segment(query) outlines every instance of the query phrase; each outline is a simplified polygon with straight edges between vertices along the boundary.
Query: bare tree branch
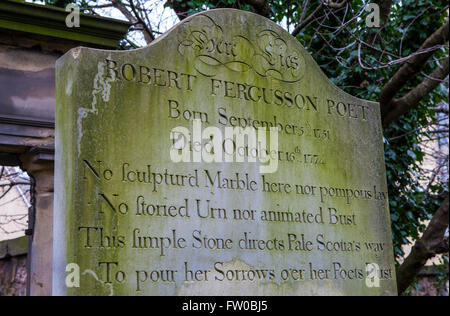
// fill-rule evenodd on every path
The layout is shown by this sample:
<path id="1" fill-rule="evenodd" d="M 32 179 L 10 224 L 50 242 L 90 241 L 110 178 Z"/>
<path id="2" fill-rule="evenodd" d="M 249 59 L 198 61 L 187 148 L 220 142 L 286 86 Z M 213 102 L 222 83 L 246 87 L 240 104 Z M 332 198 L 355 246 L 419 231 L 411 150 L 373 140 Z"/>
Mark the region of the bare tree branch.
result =
<path id="1" fill-rule="evenodd" d="M 259 14 L 268 18 L 269 17 L 270 17 L 271 10 L 270 8 L 269 1 L 267 0 L 244 0 L 243 2 L 247 3 L 248 4 L 252 7 L 252 11 L 255 13 Z"/>
<path id="2" fill-rule="evenodd" d="M 270 5 L 268 0 L 243 0 L 240 2 L 250 5 L 251 11 L 255 13 L 269 18 L 271 14 L 271 10 Z M 167 4 L 174 10 L 180 20 L 185 19 L 188 15 L 188 11 L 189 5 L 188 7 L 189 0 L 167 0 Z"/>
<path id="3" fill-rule="evenodd" d="M 310 0 L 306 0 L 306 2 L 303 8 L 302 13 L 302 14 L 298 23 L 300 25 L 301 25 L 306 15 L 306 13 L 310 5 Z"/>
<path id="4" fill-rule="evenodd" d="M 443 113 L 449 115 L 449 109 L 443 108 L 438 108 L 434 109 L 434 110 L 439 113 Z"/>
<path id="5" fill-rule="evenodd" d="M 343 7 L 347 4 L 347 0 L 343 0 L 340 2 L 336 2 L 329 0 L 325 0 L 327 6 L 329 6 L 331 8 L 338 9 Z"/>
<path id="6" fill-rule="evenodd" d="M 397 281 L 399 294 L 402 294 L 411 284 L 427 261 L 429 259 L 440 253 L 448 252 L 448 242 L 445 238 L 445 233 L 449 225 L 449 198 L 447 197 L 441 205 L 431 220 L 426 230 L 421 238 L 417 240 L 412 249 L 411 252 L 397 271 Z"/>
<path id="7" fill-rule="evenodd" d="M 414 133 L 420 130 L 424 130 L 426 128 L 436 124 L 436 122 L 432 121 L 427 124 L 414 129 L 413 130 L 405 131 L 405 133 L 397 136 L 395 136 L 389 139 L 389 141 L 391 141 L 399 139 L 406 136 Z M 441 119 L 444 120 L 448 120 L 448 116 L 447 118 Z"/>
<path id="8" fill-rule="evenodd" d="M 188 15 L 187 9 L 187 5 L 188 1 L 186 0 L 167 0 L 167 4 L 174 10 L 180 20 L 181 21 L 185 19 Z"/>
<path id="9" fill-rule="evenodd" d="M 379 5 L 380 9 L 380 18 L 381 26 L 377 33 L 369 33 L 366 38 L 366 42 L 372 45 L 379 40 L 381 40 L 381 36 L 380 35 L 384 29 L 388 24 L 389 17 L 390 17 L 393 0 L 377 0 L 373 2 Z"/>
<path id="10" fill-rule="evenodd" d="M 147 23 L 144 21 L 143 20 L 139 13 L 138 11 L 137 13 L 136 7 L 133 0 L 129 0 L 132 11 L 133 12 L 137 23 L 144 29 L 143 33 L 147 44 L 150 44 L 155 38 L 151 29 L 150 28 L 150 24 L 147 24 L 149 21 Z"/>
<path id="11" fill-rule="evenodd" d="M 291 34 L 291 35 L 295 37 L 296 36 L 300 33 L 302 29 L 312 21 L 313 21 L 315 17 L 321 10 L 324 6 L 325 5 L 325 1 L 322 1 L 318 7 L 301 23 L 300 22 Z"/>
<path id="12" fill-rule="evenodd" d="M 437 87 L 449 74 L 449 58 L 447 58 L 440 67 L 438 66 L 432 73 L 430 77 L 438 79 L 438 80 L 427 78 L 421 83 L 413 89 L 407 94 L 399 99 L 395 99 L 391 101 L 388 108 L 384 110 L 382 114 L 383 126 L 386 127 L 394 121 L 400 116 L 406 113 L 416 106 L 420 101 Z"/>
<path id="13" fill-rule="evenodd" d="M 405 85 L 407 81 L 414 77 L 422 68 L 434 53 L 434 50 L 426 53 L 416 55 L 408 60 L 396 73 L 389 81 L 381 91 L 379 99 L 382 115 L 385 116 L 389 108 L 390 103 L 400 89 Z M 443 45 L 449 38 L 449 22 L 447 21 L 441 28 L 434 33 L 423 43 L 419 49 L 419 51 L 432 47 Z"/>

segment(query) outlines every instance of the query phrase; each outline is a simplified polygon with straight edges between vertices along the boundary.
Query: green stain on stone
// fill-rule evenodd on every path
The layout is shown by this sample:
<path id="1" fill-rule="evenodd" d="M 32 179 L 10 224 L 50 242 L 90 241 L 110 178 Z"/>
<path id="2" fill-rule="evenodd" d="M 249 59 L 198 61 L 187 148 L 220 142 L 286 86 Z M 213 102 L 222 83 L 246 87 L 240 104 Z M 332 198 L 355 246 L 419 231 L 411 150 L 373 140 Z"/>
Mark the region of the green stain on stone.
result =
<path id="1" fill-rule="evenodd" d="M 260 295 L 395 295 L 396 291 L 387 197 L 380 194 L 387 192 L 378 104 L 350 96 L 333 85 L 299 43 L 274 23 L 254 14 L 233 10 L 214 10 L 188 18 L 150 46 L 131 52 L 113 52 L 80 48 L 70 52 L 59 60 L 57 67 L 57 144 L 55 218 L 55 259 L 54 294 L 85 295 Z M 225 127 L 222 123 L 235 124 L 238 118 L 249 120 L 282 124 L 279 134 L 279 160 L 276 173 L 260 175 L 257 163 L 175 163 L 170 160 L 170 131 L 178 125 L 192 130 L 192 121 L 183 119 L 195 113 L 207 113 L 208 121 L 203 127 Z M 257 182 L 256 190 L 209 188 L 205 171 L 228 178 L 249 178 Z M 82 272 L 80 288 L 65 288 L 66 266 L 75 262 Z M 261 220 L 263 211 L 299 213 L 303 223 L 285 221 L 282 217 L 269 221 Z M 366 263 L 376 263 L 381 269 L 380 286 L 371 287 L 366 284 Z M 355 216 L 356 224 L 330 224 L 330 209 L 336 209 L 339 215 Z M 197 199 L 204 210 L 207 205 L 215 209 L 214 217 L 202 218 L 196 213 Z M 232 240 L 231 249 L 205 249 L 204 236 L 213 248 L 219 241 Z M 233 218 L 235 209 L 254 211 L 254 219 L 242 220 Z M 137 215 L 143 204 L 152 212 L 167 212 L 168 216 Z M 165 175 L 184 175 L 184 185 L 172 185 Z M 375 252 L 366 249 L 366 242 L 381 244 L 383 249 Z M 269 193 L 263 190 L 262 176 L 272 183 Z M 198 187 L 187 181 L 198 173 Z M 308 193 L 297 191 L 296 184 L 309 189 Z M 350 192 L 358 195 L 348 200 L 342 194 Z M 187 201 L 189 218 L 181 215 Z M 220 209 L 226 209 L 227 219 L 220 218 Z M 154 248 L 137 249 L 140 243 Z M 323 222 L 317 220 L 321 209 Z M 193 273 L 185 272 L 186 264 Z"/>

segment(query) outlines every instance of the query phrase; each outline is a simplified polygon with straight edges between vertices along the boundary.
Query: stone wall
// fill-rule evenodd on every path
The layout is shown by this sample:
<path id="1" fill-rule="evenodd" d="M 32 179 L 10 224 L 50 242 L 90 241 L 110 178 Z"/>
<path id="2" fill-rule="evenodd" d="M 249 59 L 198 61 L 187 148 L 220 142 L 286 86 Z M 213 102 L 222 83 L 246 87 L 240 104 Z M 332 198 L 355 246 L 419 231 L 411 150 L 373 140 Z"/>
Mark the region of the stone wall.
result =
<path id="1" fill-rule="evenodd" d="M 25 296 L 27 287 L 27 259 L 28 237 L 22 237 L 17 239 L 0 242 L 0 296 Z"/>

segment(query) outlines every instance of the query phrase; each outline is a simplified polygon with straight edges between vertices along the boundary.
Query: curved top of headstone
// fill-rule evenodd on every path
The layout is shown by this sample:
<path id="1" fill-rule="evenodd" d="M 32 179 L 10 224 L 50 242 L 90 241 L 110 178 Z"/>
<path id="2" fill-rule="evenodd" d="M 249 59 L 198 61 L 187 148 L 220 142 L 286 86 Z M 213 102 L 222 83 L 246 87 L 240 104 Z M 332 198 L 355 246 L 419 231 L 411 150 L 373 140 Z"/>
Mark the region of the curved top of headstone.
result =
<path id="1" fill-rule="evenodd" d="M 167 63 L 185 65 L 187 59 L 198 75 L 209 77 L 214 77 L 224 70 L 243 75 L 249 81 L 267 80 L 274 84 L 326 85 L 342 96 L 367 105 L 378 106 L 378 103 L 357 98 L 347 93 L 335 85 L 323 72 L 319 66 L 299 41 L 280 26 L 272 21 L 260 15 L 250 12 L 233 9 L 215 9 L 201 12 L 184 19 L 146 47 L 128 51 L 107 51 L 117 56 L 116 54 L 139 55 L 141 59 L 145 53 L 151 61 L 153 56 L 166 59 Z M 91 51 L 106 51 L 97 49 L 87 48 L 81 48 Z M 161 55 L 161 49 L 166 53 Z"/>
<path id="2" fill-rule="evenodd" d="M 57 295 L 235 295 L 394 295 L 396 290 L 379 104 L 352 97 L 334 85 L 298 41 L 275 23 L 259 15 L 231 9 L 205 11 L 187 18 L 147 47 L 130 51 L 112 51 L 78 48 L 63 56 L 56 65 L 55 197 L 53 293 Z M 67 285 L 67 266 L 73 263 L 82 271 L 79 287 Z M 375 276 L 366 275 L 368 263 L 372 265 Z M 266 128 L 270 128 L 270 150 L 267 146 Z M 109 268 L 116 280 L 104 278 Z M 282 273 L 292 271 L 292 278 Z"/>

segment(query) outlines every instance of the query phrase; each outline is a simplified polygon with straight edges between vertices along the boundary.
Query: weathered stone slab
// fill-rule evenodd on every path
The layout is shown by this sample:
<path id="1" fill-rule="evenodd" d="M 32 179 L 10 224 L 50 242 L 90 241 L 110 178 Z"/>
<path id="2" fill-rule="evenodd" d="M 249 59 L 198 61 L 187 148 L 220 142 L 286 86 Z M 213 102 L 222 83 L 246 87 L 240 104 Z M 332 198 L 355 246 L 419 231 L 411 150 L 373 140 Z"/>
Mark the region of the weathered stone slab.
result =
<path id="1" fill-rule="evenodd" d="M 396 291 L 379 104 L 351 97 L 332 84 L 300 44 L 275 23 L 254 14 L 232 10 L 215 10 L 190 17 L 148 47 L 130 52 L 114 52 L 81 48 L 73 50 L 57 62 L 56 161 L 53 291 L 55 295 L 394 295 Z M 235 140 L 238 154 L 231 157 L 229 127 L 240 126 L 258 135 L 257 144 Z M 265 157 L 264 135 L 268 143 L 269 161 Z M 222 142 L 228 155 L 219 156 Z M 245 146 L 251 155 L 239 162 L 247 153 Z M 253 162 L 253 153 L 260 154 Z"/>
<path id="2" fill-rule="evenodd" d="M 0 242 L 0 259 L 3 259 L 7 257 L 13 257 L 17 256 L 26 255 L 28 252 L 28 237 L 24 236 L 19 238 L 9 240 L 5 240 Z"/>

